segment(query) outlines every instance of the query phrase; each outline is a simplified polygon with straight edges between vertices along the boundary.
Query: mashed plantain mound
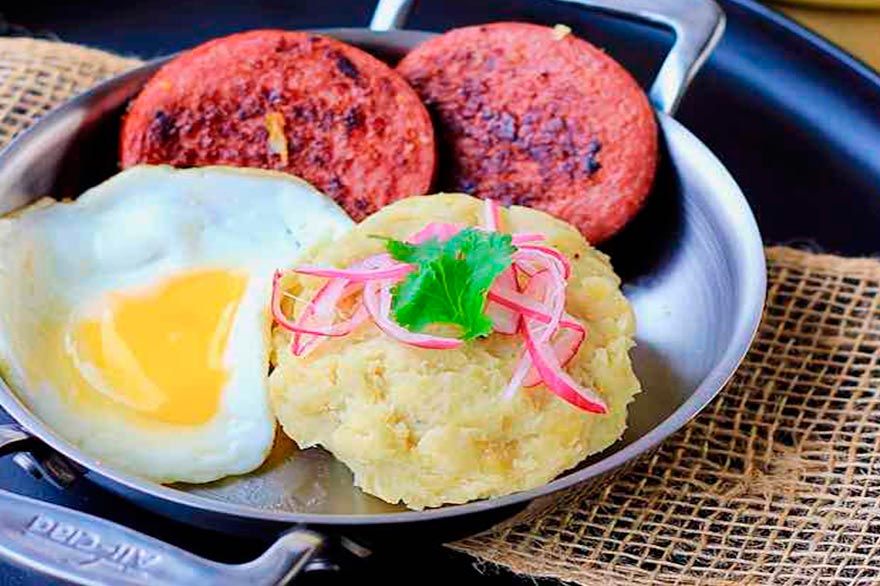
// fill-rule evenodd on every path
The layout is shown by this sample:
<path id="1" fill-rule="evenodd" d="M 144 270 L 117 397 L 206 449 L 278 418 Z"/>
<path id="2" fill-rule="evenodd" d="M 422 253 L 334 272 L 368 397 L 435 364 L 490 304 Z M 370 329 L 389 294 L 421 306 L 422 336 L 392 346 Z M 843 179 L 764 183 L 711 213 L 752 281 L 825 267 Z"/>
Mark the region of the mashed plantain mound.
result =
<path id="1" fill-rule="evenodd" d="M 587 339 L 567 369 L 576 380 L 595 389 L 608 402 L 609 414 L 594 415 L 575 408 L 541 386 L 519 390 L 511 400 L 502 396 L 523 345 L 520 337 L 495 334 L 451 350 L 420 349 L 391 340 L 370 323 L 347 337 L 325 341 L 309 356 L 298 358 L 289 353 L 290 335 L 277 327 L 273 336 L 275 368 L 270 377 L 271 401 L 284 431 L 302 447 L 322 445 L 353 471 L 356 484 L 369 494 L 416 509 L 503 495 L 539 486 L 616 441 L 625 429 L 627 406 L 640 389 L 627 353 L 633 345 L 634 317 L 607 257 L 589 246 L 575 228 L 540 211 L 515 206 L 502 212 L 503 227 L 511 231 L 542 232 L 550 243 L 571 258 L 573 271 L 567 290 L 567 310 L 587 326 Z M 331 246 L 315 250 L 302 262 L 343 266 L 384 250 L 382 241 L 371 236 L 380 235 L 403 239 L 433 220 L 479 225 L 483 207 L 481 200 L 457 193 L 402 199 L 371 216 Z M 309 298 L 322 281 L 314 277 L 286 276 L 283 286 L 297 297 Z"/>

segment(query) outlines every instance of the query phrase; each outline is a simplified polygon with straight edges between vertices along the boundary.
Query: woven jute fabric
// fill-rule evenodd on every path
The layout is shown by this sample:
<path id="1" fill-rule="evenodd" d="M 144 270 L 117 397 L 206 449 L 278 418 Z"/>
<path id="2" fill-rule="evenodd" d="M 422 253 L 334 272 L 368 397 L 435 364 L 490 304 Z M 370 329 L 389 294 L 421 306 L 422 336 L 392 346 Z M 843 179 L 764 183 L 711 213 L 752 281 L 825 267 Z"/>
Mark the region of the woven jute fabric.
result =
<path id="1" fill-rule="evenodd" d="M 89 88 L 99 81 L 137 65 L 141 61 L 119 57 L 102 51 L 65 43 L 23 38 L 0 38 L 0 145 L 4 145 L 14 136 L 54 106 L 68 98 Z"/>
<path id="2" fill-rule="evenodd" d="M 776 247 L 767 249 L 769 288 L 767 307 L 755 343 L 731 382 L 702 414 L 658 448 L 609 477 L 537 502 L 520 516 L 484 534 L 449 545 L 485 563 L 500 565 L 518 573 L 588 584 L 627 585 L 880 584 L 880 314 L 880 262 L 868 259 L 847 259 Z M 105 77 L 136 65 L 139 61 L 62 43 L 22 39 L 0 39 L 0 145 L 56 104 Z"/>
<path id="3" fill-rule="evenodd" d="M 769 290 L 765 314 L 752 349 L 730 383 L 702 414 L 653 452 L 608 479 L 569 491 L 537 513 L 451 546 L 522 574 L 554 577 L 583 584 L 635 585 L 880 584 L 880 261 L 811 254 L 786 248 L 767 248 Z"/>

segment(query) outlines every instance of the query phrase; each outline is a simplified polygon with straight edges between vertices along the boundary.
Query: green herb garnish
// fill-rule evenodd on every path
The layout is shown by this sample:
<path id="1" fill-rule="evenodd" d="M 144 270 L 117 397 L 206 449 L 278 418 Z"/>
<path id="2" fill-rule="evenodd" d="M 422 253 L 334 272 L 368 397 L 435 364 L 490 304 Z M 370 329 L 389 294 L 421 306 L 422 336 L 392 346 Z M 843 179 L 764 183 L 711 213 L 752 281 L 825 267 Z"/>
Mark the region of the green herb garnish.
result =
<path id="1" fill-rule="evenodd" d="M 445 242 L 432 239 L 420 244 L 413 244 L 391 239 L 386 240 L 386 247 L 393 259 L 415 265 L 416 269 L 392 289 L 392 313 L 397 322 L 411 331 L 421 331 L 430 324 L 452 324 L 460 327 L 462 339 L 469 340 L 492 333 L 492 323 L 485 313 L 487 293 L 496 278 L 512 264 L 511 255 L 516 251 L 510 235 L 484 231 L 473 228 L 466 228 Z"/>

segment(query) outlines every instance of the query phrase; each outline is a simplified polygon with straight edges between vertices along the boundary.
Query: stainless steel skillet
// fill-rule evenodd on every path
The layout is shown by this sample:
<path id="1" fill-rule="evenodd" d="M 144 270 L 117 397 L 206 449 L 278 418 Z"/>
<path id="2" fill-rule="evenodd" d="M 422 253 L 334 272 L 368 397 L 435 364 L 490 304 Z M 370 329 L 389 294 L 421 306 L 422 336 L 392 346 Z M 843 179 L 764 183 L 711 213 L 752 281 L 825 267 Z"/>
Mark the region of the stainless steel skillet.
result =
<path id="1" fill-rule="evenodd" d="M 536 499 L 608 471 L 650 448 L 685 423 L 714 396 L 740 361 L 756 328 L 764 296 L 763 253 L 755 222 L 737 186 L 717 160 L 697 139 L 670 117 L 688 83 L 719 37 L 724 18 L 712 0 L 586 0 L 573 3 L 661 24 L 675 29 L 677 39 L 650 92 L 664 136 L 665 157 L 652 201 L 630 228 L 608 246 L 637 312 L 639 346 L 633 358 L 646 390 L 631 409 L 630 429 L 624 440 L 579 468 L 542 487 L 506 497 L 421 512 L 405 511 L 370 498 L 353 488 L 345 470 L 320 450 L 291 455 L 286 445 L 258 473 L 204 487 L 156 485 L 109 468 L 91 459 L 43 424 L 0 381 L 0 403 L 21 425 L 0 428 L 0 453 L 16 453 L 19 462 L 40 462 L 48 476 L 63 484 L 80 474 L 149 508 L 180 519 L 226 531 L 272 533 L 288 531 L 263 557 L 249 565 L 232 567 L 209 562 L 107 522 L 0 491 L 0 555 L 74 581 L 97 583 L 185 583 L 190 581 L 274 583 L 301 569 L 320 546 L 321 537 L 302 528 L 345 536 L 378 548 L 392 540 L 415 540 L 426 534 L 438 539 L 468 532 L 507 516 Z M 119 110 L 164 60 L 156 61 L 104 83 L 46 116 L 0 155 L 0 212 L 11 210 L 43 195 L 72 196 L 114 171 Z M 325 32 L 393 60 L 429 36 L 426 32 L 387 30 L 401 25 L 409 2 L 382 2 L 369 29 L 336 29 Z"/>

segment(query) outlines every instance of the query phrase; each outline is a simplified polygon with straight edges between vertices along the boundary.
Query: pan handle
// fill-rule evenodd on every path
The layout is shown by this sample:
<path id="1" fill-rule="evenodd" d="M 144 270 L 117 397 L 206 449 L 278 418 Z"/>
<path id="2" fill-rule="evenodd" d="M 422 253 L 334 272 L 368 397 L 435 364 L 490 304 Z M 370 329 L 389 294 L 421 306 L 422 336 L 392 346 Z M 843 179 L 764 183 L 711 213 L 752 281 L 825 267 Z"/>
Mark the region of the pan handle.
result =
<path id="1" fill-rule="evenodd" d="M 4 424 L 0 426 L 0 457 L 17 453 L 25 449 L 32 441 L 32 437 L 19 426 L 15 424 Z"/>
<path id="2" fill-rule="evenodd" d="M 661 25 L 672 29 L 676 36 L 675 42 L 663 63 L 649 91 L 649 96 L 655 108 L 670 115 L 674 114 L 682 97 L 696 74 L 720 40 L 725 24 L 725 14 L 714 0 L 555 0 L 561 2 L 578 5 Z M 371 29 L 377 31 L 393 30 L 403 26 L 414 0 L 379 0 L 370 25 Z"/>
<path id="3" fill-rule="evenodd" d="M 415 0 L 379 0 L 374 12 L 369 26 L 370 30 L 377 31 L 392 31 L 403 27 Z"/>
<path id="4" fill-rule="evenodd" d="M 248 563 L 237 565 L 222 564 L 202 558 L 153 538 L 100 518 L 11 493 L 0 488 L 0 558 L 73 583 L 94 585 L 111 584 L 130 586 L 197 584 L 228 586 L 244 584 L 265 585 L 285 583 L 302 570 L 323 544 L 323 538 L 312 532 L 299 527 L 283 534 L 262 556 Z M 19 426 L 3 425 L 0 429 L 0 456 L 14 453 L 31 439 Z"/>

